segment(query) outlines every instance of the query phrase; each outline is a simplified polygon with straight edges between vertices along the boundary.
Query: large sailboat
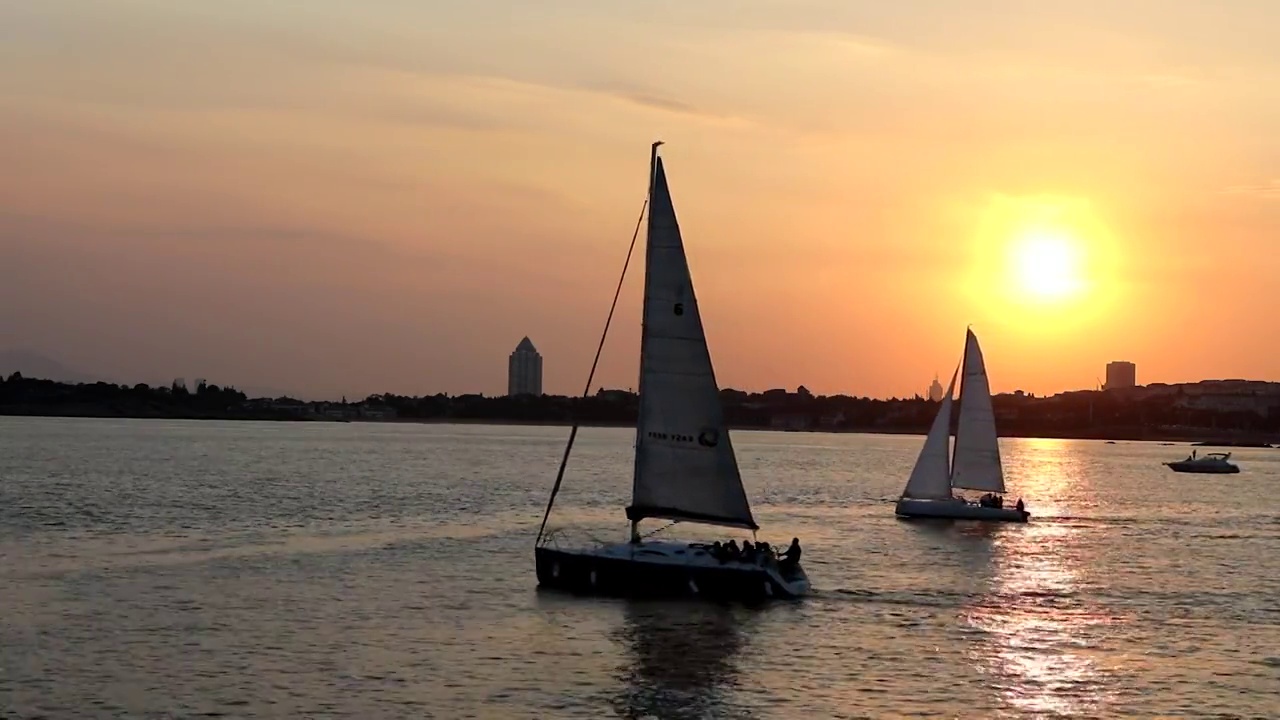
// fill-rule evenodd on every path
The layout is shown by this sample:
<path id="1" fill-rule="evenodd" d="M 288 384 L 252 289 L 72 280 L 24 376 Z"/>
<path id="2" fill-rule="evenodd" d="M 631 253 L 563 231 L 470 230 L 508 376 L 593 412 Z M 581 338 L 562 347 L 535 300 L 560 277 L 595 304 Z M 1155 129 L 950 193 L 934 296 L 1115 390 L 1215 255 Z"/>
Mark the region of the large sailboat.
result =
<path id="1" fill-rule="evenodd" d="M 1004 507 L 1005 485 L 989 383 L 982 353 L 975 334 L 969 329 L 961 367 L 952 378 L 916 463 L 895 509 L 897 515 L 907 517 L 963 519 L 1026 522 L 1030 515 L 1019 500 L 1016 507 Z M 961 374 L 960 407 L 953 452 L 949 452 L 952 406 L 957 374 Z M 985 493 L 979 501 L 969 501 L 954 490 L 973 490 Z"/>
<path id="2" fill-rule="evenodd" d="M 802 597 L 810 585 L 797 557 L 779 562 L 772 554 L 729 559 L 702 543 L 641 539 L 640 522 L 653 519 L 706 524 L 756 531 L 758 526 L 753 517 L 728 432 L 682 240 L 658 149 L 660 141 L 651 148 L 639 388 L 639 413 L 635 443 L 632 500 L 625 513 L 631 525 L 630 541 L 564 549 L 553 534 L 545 534 L 546 515 L 534 548 L 539 585 L 589 594 L 621 596 L 700 597 L 737 600 Z M 578 427 L 574 425 L 547 509 L 549 516 Z"/>

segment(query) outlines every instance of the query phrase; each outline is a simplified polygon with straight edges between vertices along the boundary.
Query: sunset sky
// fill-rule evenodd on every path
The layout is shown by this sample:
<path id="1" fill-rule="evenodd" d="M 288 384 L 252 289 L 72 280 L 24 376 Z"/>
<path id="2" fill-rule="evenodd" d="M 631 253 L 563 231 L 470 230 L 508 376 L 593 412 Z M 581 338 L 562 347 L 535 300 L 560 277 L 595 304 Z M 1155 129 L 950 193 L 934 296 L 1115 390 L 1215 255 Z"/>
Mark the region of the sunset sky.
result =
<path id="1" fill-rule="evenodd" d="M 194 378 L 327 397 L 372 393 L 505 392 L 506 355 L 528 334 L 543 353 L 548 393 L 580 393 L 645 191 L 649 142 L 660 138 L 720 386 L 755 390 L 804 384 L 815 392 L 886 396 L 923 392 L 936 372 L 945 380 L 960 358 L 967 323 L 979 334 L 995 391 L 1092 388 L 1108 360 L 1136 361 L 1140 383 L 1230 377 L 1280 380 L 1280 4 L 1259 0 L 902 1 L 814 0 L 542 0 L 538 2 L 347 0 L 0 0 L 0 348 L 30 348 L 80 370 L 126 382 Z M 634 267 L 597 382 L 608 387 L 636 386 L 641 266 Z"/>

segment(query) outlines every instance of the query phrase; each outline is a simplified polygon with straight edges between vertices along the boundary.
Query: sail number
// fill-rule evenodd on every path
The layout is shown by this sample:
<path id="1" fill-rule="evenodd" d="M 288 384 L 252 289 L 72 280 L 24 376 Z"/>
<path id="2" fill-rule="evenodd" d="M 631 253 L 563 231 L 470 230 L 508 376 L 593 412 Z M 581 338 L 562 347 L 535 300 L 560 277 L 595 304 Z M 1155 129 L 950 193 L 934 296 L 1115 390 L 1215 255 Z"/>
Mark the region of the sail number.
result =
<path id="1" fill-rule="evenodd" d="M 716 430 L 712 428 L 708 428 L 699 433 L 697 436 L 684 434 L 649 431 L 646 435 L 648 439 L 685 443 L 691 443 L 695 442 L 704 447 L 714 447 L 718 444 L 720 437 L 720 433 Z"/>
<path id="2" fill-rule="evenodd" d="M 684 313 L 684 307 L 683 303 L 674 303 L 673 311 L 676 316 L 682 316 Z"/>
<path id="3" fill-rule="evenodd" d="M 694 442 L 695 437 L 691 435 L 687 435 L 679 434 L 651 431 L 646 434 L 650 439 L 671 441 L 678 442 Z"/>

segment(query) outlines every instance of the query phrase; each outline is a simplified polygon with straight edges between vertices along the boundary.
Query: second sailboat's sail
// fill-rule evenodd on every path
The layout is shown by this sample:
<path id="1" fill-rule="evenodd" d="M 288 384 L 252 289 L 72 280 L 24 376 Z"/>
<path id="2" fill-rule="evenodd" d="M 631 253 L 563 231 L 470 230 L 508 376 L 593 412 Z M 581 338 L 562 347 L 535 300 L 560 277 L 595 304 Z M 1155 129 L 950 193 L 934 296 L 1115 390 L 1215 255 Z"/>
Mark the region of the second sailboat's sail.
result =
<path id="1" fill-rule="evenodd" d="M 930 429 L 913 471 L 903 492 L 903 496 L 918 499 L 943 500 L 952 498 L 950 475 L 950 425 L 957 371 L 953 376 L 940 405 L 938 413 Z"/>
<path id="2" fill-rule="evenodd" d="M 982 352 L 971 329 L 967 334 L 963 366 L 963 372 L 959 403 L 960 408 L 957 426 L 951 483 L 953 487 L 1004 494 L 1005 486 L 989 383 Z"/>

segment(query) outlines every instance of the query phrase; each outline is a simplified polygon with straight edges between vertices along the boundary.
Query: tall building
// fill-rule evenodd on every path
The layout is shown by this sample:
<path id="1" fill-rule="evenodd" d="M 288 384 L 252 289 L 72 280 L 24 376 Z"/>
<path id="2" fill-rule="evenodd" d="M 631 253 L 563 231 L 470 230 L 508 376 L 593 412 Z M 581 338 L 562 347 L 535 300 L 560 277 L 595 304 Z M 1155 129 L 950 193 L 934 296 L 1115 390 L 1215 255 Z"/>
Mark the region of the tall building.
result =
<path id="1" fill-rule="evenodd" d="M 936 374 L 928 391 L 928 399 L 933 402 L 938 402 L 942 400 L 945 391 Z"/>
<path id="2" fill-rule="evenodd" d="M 542 392 L 542 357 L 526 335 L 520 342 L 515 350 L 509 356 L 508 379 L 508 395 L 513 396 L 525 394 L 540 396 Z"/>
<path id="3" fill-rule="evenodd" d="M 1114 361 L 1107 364 L 1106 369 L 1106 380 L 1104 386 L 1106 390 L 1125 388 L 1132 388 L 1136 386 L 1136 367 L 1134 363 L 1126 361 Z"/>

